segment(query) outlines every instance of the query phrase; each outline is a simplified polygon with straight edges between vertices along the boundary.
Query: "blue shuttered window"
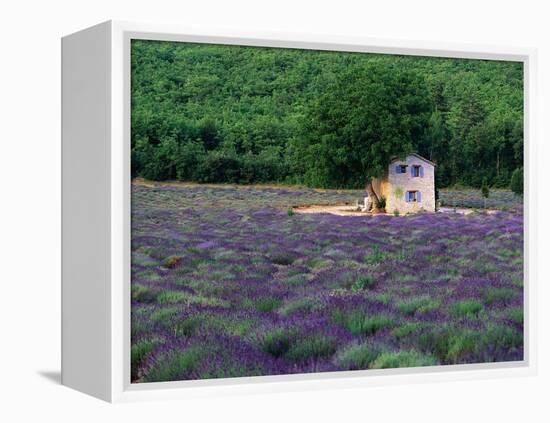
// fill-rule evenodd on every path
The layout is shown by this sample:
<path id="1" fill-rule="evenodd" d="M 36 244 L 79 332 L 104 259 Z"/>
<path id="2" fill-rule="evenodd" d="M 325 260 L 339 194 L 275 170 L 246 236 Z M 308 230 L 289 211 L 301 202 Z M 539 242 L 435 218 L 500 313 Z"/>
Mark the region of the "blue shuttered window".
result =
<path id="1" fill-rule="evenodd" d="M 415 165 L 411 167 L 411 176 L 414 177 L 423 177 L 424 175 L 424 170 L 422 166 L 418 165 Z"/>
<path id="2" fill-rule="evenodd" d="M 395 168 L 395 173 L 398 174 L 406 174 L 407 172 L 407 165 L 396 165 Z"/>
<path id="3" fill-rule="evenodd" d="M 420 191 L 407 191 L 405 194 L 405 201 L 408 202 L 421 202 L 421 195 Z"/>

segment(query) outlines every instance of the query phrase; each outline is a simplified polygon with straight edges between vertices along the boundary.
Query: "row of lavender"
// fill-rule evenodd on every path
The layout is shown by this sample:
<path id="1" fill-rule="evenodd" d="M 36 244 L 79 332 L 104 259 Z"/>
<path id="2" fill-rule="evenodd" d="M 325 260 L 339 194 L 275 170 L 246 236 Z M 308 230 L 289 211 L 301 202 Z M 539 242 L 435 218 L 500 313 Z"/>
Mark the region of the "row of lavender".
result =
<path id="1" fill-rule="evenodd" d="M 381 368 L 519 360 L 523 358 L 523 217 L 521 208 L 489 214 L 468 215 L 424 214 L 404 217 L 374 216 L 303 215 L 288 213 L 289 206 L 300 204 L 331 204 L 354 200 L 350 193 L 291 189 L 199 186 L 157 187 L 133 186 L 132 205 L 132 381 L 141 382 Z"/>

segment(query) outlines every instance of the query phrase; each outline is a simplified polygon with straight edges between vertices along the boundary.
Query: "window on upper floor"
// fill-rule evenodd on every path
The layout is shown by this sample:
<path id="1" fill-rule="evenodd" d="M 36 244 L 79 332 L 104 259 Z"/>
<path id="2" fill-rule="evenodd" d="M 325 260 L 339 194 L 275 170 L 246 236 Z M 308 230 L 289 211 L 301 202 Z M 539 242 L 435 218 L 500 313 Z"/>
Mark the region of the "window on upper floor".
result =
<path id="1" fill-rule="evenodd" d="M 419 165 L 413 165 L 411 168 L 411 176 L 414 177 L 423 177 L 424 175 L 423 167 Z"/>

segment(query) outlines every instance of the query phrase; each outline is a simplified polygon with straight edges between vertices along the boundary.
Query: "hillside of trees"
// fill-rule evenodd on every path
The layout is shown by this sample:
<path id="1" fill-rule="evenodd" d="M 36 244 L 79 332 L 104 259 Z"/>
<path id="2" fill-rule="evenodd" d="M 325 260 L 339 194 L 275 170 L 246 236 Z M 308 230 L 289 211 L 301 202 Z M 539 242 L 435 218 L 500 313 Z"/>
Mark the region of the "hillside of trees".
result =
<path id="1" fill-rule="evenodd" d="M 248 47 L 133 40 L 132 45 L 132 111 L 131 115 L 132 175 L 154 180 L 176 179 L 189 181 L 254 183 L 273 182 L 335 188 L 363 188 L 367 179 L 380 173 L 389 157 L 414 151 L 437 163 L 437 183 L 439 187 L 458 185 L 480 187 L 485 178 L 492 187 L 508 187 L 513 172 L 523 166 L 523 67 L 521 63 L 508 62 Z"/>

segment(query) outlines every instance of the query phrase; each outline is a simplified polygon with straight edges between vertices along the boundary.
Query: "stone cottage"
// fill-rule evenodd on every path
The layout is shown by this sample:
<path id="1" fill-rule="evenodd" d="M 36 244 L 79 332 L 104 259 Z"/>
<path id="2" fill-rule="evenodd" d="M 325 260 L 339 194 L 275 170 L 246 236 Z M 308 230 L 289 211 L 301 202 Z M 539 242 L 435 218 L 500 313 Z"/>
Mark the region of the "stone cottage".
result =
<path id="1" fill-rule="evenodd" d="M 414 153 L 408 155 L 404 160 L 396 158 L 391 161 L 385 175 L 381 178 L 373 179 L 373 188 L 377 195 L 385 197 L 386 201 L 386 213 L 394 213 L 397 211 L 401 214 L 413 213 L 421 211 L 435 212 L 435 164 L 419 155 Z M 367 207 L 368 197 L 365 200 L 365 207 Z"/>

